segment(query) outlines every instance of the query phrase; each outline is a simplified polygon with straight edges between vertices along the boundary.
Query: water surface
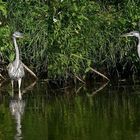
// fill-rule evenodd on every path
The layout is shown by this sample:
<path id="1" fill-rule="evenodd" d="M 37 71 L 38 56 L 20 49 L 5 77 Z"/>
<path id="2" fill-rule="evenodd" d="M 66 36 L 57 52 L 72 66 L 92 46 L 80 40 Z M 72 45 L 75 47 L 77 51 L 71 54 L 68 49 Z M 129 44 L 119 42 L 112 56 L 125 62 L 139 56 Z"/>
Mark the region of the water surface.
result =
<path id="1" fill-rule="evenodd" d="M 22 101 L 18 100 L 16 92 L 14 97 L 11 96 L 11 90 L 9 85 L 4 86 L 0 87 L 0 140 L 12 140 L 16 139 L 33 140 L 136 140 L 140 139 L 140 83 L 134 84 L 117 84 L 113 85 L 110 83 L 102 88 L 102 83 L 95 84 L 91 87 L 83 86 L 73 87 L 68 87 L 59 89 L 50 87 L 47 83 L 43 82 L 39 82 L 32 88 L 27 88 L 26 92 L 24 91 L 23 97 Z"/>

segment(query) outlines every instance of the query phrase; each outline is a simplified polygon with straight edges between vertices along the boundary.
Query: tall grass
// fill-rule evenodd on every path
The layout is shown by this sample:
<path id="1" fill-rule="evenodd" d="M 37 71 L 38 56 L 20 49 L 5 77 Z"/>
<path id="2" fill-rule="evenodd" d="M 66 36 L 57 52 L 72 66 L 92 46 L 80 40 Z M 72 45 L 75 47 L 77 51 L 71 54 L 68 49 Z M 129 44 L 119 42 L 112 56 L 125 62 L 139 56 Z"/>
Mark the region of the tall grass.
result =
<path id="1" fill-rule="evenodd" d="M 109 1 L 107 2 L 103 0 L 98 1 L 94 0 L 78 0 L 80 1 L 73 0 L 67 1 L 69 0 L 51 0 L 53 1 L 37 0 L 26 1 L 20 0 L 21 1 L 16 0 L 14 1 L 7 1 L 8 8 L 8 12 L 7 17 L 8 27 L 11 33 L 17 30 L 25 33 L 25 38 L 19 42 L 23 61 L 29 66 L 33 67 L 38 74 L 38 75 L 45 74 L 49 78 L 66 78 L 76 76 L 80 76 L 84 77 L 90 69 L 90 67 L 94 68 L 111 77 L 115 76 L 120 77 L 126 73 L 131 75 L 139 71 L 140 71 L 138 67 L 139 63 L 137 54 L 134 45 L 136 46 L 136 41 L 129 40 L 125 38 L 120 38 L 121 34 L 128 32 L 132 30 L 139 30 L 140 8 L 138 0 L 125 0 L 119 2 L 115 0 Z M 14 52 L 13 51 L 12 56 L 8 58 L 12 61 Z M 9 49 L 7 47 L 5 50 Z M 12 54 L 8 53 L 10 56 Z"/>

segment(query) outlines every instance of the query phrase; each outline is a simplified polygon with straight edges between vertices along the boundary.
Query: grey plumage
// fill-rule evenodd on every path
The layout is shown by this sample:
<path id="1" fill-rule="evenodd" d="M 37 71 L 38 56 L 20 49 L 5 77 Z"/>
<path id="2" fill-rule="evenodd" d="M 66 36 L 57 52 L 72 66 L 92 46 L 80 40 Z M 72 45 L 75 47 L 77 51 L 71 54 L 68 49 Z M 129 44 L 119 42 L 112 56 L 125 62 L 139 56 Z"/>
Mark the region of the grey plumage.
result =
<path id="1" fill-rule="evenodd" d="M 15 62 L 10 63 L 8 67 L 8 72 L 10 79 L 17 81 L 19 78 L 23 78 L 25 74 L 24 72 L 24 68 L 21 61 L 19 61 L 19 63 L 16 69 L 15 65 L 16 67 L 16 61 L 13 61 Z"/>

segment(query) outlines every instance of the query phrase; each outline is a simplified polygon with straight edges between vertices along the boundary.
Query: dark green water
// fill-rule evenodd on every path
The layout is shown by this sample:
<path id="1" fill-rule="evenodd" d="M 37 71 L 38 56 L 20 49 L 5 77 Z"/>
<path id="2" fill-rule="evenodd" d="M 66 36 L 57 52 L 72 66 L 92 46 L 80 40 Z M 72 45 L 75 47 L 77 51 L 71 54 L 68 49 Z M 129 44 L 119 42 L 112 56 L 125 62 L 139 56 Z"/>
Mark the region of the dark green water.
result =
<path id="1" fill-rule="evenodd" d="M 110 83 L 96 94 L 93 93 L 100 88 L 101 84 L 94 85 L 92 88 L 81 87 L 60 89 L 54 88 L 52 89 L 45 83 L 38 82 L 33 88 L 26 91 L 23 95 L 22 101 L 20 101 L 15 97 L 12 98 L 10 95 L 10 90 L 8 86 L 0 88 L 0 140 L 12 140 L 16 139 L 33 140 L 136 140 L 140 139 L 140 84 L 124 84 L 114 85 L 110 84 Z M 93 94 L 93 96 L 89 96 L 89 94 Z"/>

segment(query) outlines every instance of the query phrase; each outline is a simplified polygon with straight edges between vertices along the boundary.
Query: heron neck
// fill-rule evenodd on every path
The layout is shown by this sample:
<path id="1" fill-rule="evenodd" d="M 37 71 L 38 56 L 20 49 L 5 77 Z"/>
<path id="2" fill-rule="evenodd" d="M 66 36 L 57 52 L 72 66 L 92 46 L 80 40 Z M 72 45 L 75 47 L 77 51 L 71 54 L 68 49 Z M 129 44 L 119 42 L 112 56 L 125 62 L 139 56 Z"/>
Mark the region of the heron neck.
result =
<path id="1" fill-rule="evenodd" d="M 16 56 L 15 61 L 19 62 L 19 51 L 18 46 L 16 40 L 15 36 L 14 38 L 13 36 L 14 46 L 15 46 Z"/>
<path id="2" fill-rule="evenodd" d="M 138 38 L 138 49 L 137 47 L 138 50 L 138 54 L 140 59 L 140 35 Z"/>

